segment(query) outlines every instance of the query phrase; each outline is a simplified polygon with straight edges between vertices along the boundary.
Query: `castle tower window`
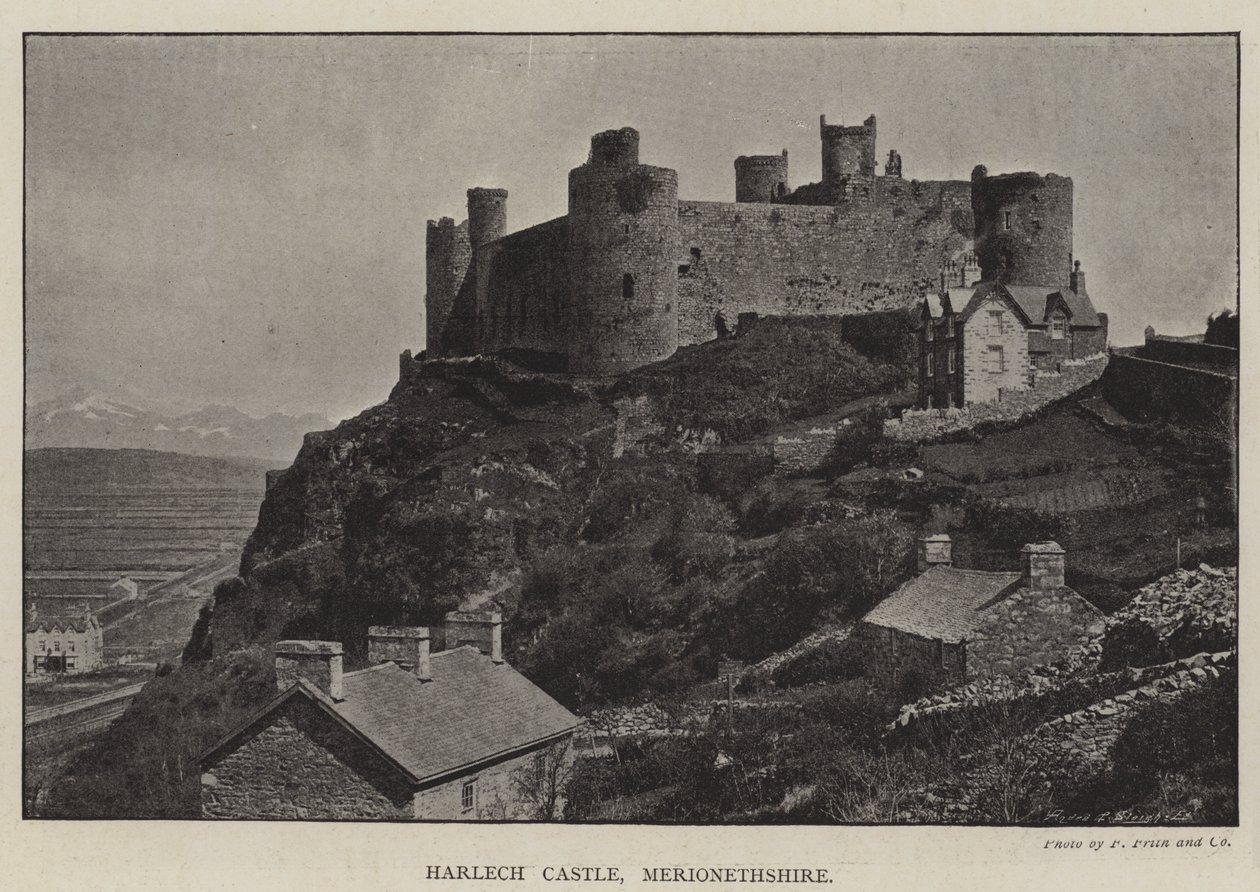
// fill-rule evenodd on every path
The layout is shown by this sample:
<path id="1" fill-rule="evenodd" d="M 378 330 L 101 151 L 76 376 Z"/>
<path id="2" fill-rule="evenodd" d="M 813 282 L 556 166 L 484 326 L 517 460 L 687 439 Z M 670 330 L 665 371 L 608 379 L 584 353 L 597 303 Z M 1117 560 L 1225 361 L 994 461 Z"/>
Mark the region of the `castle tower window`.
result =
<path id="1" fill-rule="evenodd" d="M 1011 229 L 1011 212 L 1008 211 L 1004 213 L 1004 229 L 1008 231 Z"/>
<path id="2" fill-rule="evenodd" d="M 784 183 L 780 182 L 777 186 L 777 193 L 778 197 L 783 197 L 786 193 L 786 188 Z"/>
<path id="3" fill-rule="evenodd" d="M 634 277 L 629 273 L 624 273 L 622 281 L 622 296 L 626 299 L 631 299 L 634 295 Z"/>
<path id="4" fill-rule="evenodd" d="M 1050 327 L 1052 340 L 1061 340 L 1065 338 L 1066 322 L 1064 315 L 1060 313 L 1056 313 L 1051 318 L 1051 323 Z"/>
<path id="5" fill-rule="evenodd" d="M 690 250 L 691 255 L 696 261 L 700 260 L 702 253 L 700 247 L 692 247 Z"/>

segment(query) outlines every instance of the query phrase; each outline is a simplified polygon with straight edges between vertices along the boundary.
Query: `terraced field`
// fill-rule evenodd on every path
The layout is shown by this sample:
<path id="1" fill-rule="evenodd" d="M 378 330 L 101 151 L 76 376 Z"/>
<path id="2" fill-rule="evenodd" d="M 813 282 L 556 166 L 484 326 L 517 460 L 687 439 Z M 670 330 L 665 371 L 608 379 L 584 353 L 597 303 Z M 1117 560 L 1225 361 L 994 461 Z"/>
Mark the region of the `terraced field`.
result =
<path id="1" fill-rule="evenodd" d="M 24 512 L 24 593 L 45 615 L 66 612 L 86 601 L 105 628 L 106 657 L 156 660 L 177 657 L 200 607 L 217 581 L 234 573 L 240 550 L 256 521 L 263 494 L 266 463 L 243 460 L 236 462 L 131 450 L 36 450 L 28 452 Z M 118 604 L 120 592 L 110 586 L 124 574 L 139 583 L 140 599 Z M 74 463 L 75 452 L 82 453 L 83 462 Z M 182 480 L 171 471 L 185 469 Z"/>

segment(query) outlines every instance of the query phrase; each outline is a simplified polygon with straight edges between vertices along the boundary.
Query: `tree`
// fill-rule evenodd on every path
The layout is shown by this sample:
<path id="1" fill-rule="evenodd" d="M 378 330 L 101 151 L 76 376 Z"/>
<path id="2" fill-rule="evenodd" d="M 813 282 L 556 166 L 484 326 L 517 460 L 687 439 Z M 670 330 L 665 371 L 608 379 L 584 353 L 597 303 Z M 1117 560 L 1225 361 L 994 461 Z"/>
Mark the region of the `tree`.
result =
<path id="1" fill-rule="evenodd" d="M 564 793 L 573 772 L 572 737 L 567 737 L 537 752 L 522 766 L 513 773 L 512 784 L 519 801 L 528 805 L 530 816 L 534 820 L 551 821 L 558 819 L 564 803 Z"/>

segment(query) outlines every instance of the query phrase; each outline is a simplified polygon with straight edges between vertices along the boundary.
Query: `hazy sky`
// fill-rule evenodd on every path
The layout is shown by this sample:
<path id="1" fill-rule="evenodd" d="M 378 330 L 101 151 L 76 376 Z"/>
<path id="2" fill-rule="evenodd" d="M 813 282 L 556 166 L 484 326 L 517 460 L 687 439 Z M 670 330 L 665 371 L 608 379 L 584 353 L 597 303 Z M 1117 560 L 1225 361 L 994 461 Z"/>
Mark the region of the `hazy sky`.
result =
<path id="1" fill-rule="evenodd" d="M 878 159 L 897 148 L 906 179 L 966 179 L 977 162 L 995 173 L 1029 169 L 1072 176 L 1075 184 L 1075 256 L 1082 260 L 1096 305 L 1111 315 L 1113 344 L 1136 343 L 1146 323 L 1166 332 L 1200 331 L 1206 314 L 1236 302 L 1236 58 L 1232 38 L 1064 38 L 374 37 L 33 37 L 27 44 L 27 277 L 28 399 L 40 400 L 80 385 L 99 391 L 118 387 L 186 404 L 226 403 L 252 413 L 315 411 L 342 418 L 384 398 L 396 377 L 398 352 L 422 348 L 425 219 L 464 216 L 465 190 L 472 185 L 507 187 L 512 231 L 565 213 L 566 171 L 584 161 L 591 133 L 620 125 L 639 128 L 643 161 L 677 169 L 682 198 L 732 201 L 734 157 L 789 149 L 792 186 L 819 179 L 818 114 L 848 124 L 878 115 Z"/>

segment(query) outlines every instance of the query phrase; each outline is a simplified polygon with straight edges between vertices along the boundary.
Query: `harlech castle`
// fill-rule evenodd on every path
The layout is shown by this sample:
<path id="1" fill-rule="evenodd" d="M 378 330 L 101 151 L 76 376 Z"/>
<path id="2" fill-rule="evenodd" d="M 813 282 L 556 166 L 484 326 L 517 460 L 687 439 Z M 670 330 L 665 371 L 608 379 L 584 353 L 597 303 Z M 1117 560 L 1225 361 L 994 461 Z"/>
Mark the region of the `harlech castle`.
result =
<path id="1" fill-rule="evenodd" d="M 831 125 L 820 119 L 822 181 L 791 188 L 787 153 L 736 158 L 734 203 L 679 199 L 676 170 L 639 163 L 639 132 L 627 127 L 594 135 L 586 162 L 569 172 L 567 215 L 511 234 L 507 230 L 507 191 L 498 187 L 468 189 L 468 220 L 458 224 L 449 217 L 427 222 L 426 349 L 431 358 L 511 350 L 547 359 L 551 367 L 580 374 L 611 375 L 671 356 L 678 347 L 710 340 L 743 313 L 774 315 L 848 314 L 918 306 L 927 298 L 982 281 L 1068 290 L 1072 277 L 1073 185 L 1069 177 L 1023 173 L 991 176 L 979 165 L 968 180 L 924 181 L 903 179 L 900 156 L 893 150 L 877 174 L 875 116 L 858 126 Z"/>

